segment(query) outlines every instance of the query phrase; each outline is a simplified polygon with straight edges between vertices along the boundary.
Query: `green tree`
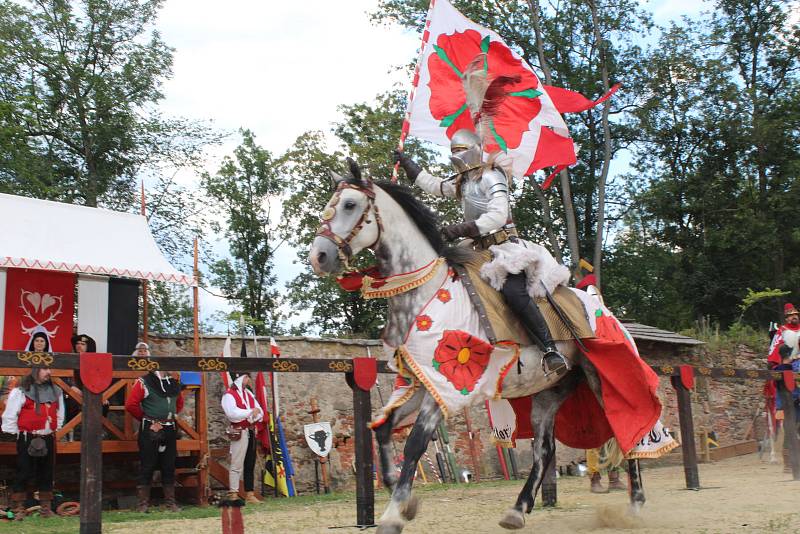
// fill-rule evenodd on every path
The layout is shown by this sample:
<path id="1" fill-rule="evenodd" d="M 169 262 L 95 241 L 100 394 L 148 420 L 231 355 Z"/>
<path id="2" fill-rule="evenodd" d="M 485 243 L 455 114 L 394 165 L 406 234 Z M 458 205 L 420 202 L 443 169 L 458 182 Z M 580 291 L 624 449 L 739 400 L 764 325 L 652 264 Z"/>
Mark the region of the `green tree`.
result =
<path id="1" fill-rule="evenodd" d="M 343 144 L 341 150 L 329 151 L 322 132 L 308 132 L 300 136 L 282 158 L 284 171 L 290 177 L 291 194 L 284 204 L 284 211 L 291 229 L 289 240 L 298 251 L 298 259 L 306 269 L 288 285 L 288 299 L 294 310 L 311 310 L 313 319 L 295 330 L 299 333 L 314 329 L 326 334 L 359 337 L 378 337 L 385 320 L 385 300 L 363 300 L 358 293 L 346 293 L 330 278 L 320 278 L 312 273 L 306 256 L 319 224 L 319 215 L 333 193 L 329 175 L 330 169 L 345 175 L 344 156 L 353 156 L 363 168 L 366 175 L 376 179 L 389 179 L 392 171 L 391 151 L 396 147 L 402 123 L 406 100 L 403 92 L 395 91 L 377 96 L 375 102 L 339 106 L 343 118 L 333 126 L 333 132 Z M 443 172 L 442 168 L 434 163 L 434 153 L 418 141 L 411 139 L 405 144 L 405 151 L 434 172 Z M 456 207 L 453 202 L 430 201 L 444 213 L 455 213 Z M 356 265 L 361 267 L 374 262 L 370 252 L 364 252 L 357 258 Z M 402 170 L 400 180 L 405 180 Z"/>
<path id="2" fill-rule="evenodd" d="M 211 265 L 212 283 L 220 287 L 227 298 L 238 304 L 257 334 L 274 333 L 279 324 L 279 296 L 275 287 L 274 258 L 276 249 L 285 241 L 286 232 L 282 225 L 280 197 L 287 185 L 271 153 L 257 145 L 254 134 L 247 130 L 241 130 L 242 142 L 234 151 L 233 157 L 226 157 L 217 173 L 203 175 L 203 187 L 225 221 L 224 234 L 228 241 L 231 258 L 220 259 Z"/>
<path id="3" fill-rule="evenodd" d="M 86 0 L 72 2 L 64 0 L 32 0 L 21 3 L 8 0 L 0 0 L 0 183 L 1 191 L 94 206 L 102 205 L 118 209 L 130 209 L 135 196 L 136 176 L 147 169 L 159 171 L 166 165 L 182 166 L 196 159 L 204 145 L 216 137 L 205 125 L 181 119 L 162 117 L 155 106 L 163 99 L 162 84 L 171 74 L 173 53 L 153 27 L 163 0 Z"/>

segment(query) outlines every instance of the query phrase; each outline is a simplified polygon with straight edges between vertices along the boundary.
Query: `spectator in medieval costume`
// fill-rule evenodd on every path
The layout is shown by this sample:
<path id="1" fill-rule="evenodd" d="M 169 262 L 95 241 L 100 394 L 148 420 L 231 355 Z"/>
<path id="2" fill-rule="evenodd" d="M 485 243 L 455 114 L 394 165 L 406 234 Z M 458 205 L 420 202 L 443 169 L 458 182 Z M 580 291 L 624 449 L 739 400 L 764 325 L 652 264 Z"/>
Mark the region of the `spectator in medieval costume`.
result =
<path id="1" fill-rule="evenodd" d="M 174 376 L 158 371 L 151 371 L 136 381 L 125 404 L 126 410 L 140 422 L 138 437 L 140 468 L 137 489 L 137 512 L 148 512 L 152 481 L 155 470 L 160 469 L 165 508 L 169 511 L 179 512 L 175 497 L 175 464 L 177 453 L 176 445 L 177 435 L 176 415 L 184 408 L 180 382 Z M 138 343 L 133 356 L 139 356 L 141 350 L 149 356 L 149 349 L 145 343 Z"/>
<path id="2" fill-rule="evenodd" d="M 25 350 L 29 352 L 50 352 L 50 341 L 43 327 L 39 326 L 35 330 L 26 346 Z M 8 398 L 11 393 L 19 384 L 19 377 L 15 376 L 4 376 L 0 378 L 0 410 L 4 410 Z"/>
<path id="3" fill-rule="evenodd" d="M 786 474 L 792 472 L 789 444 L 789 432 L 793 431 L 797 434 L 800 430 L 800 388 L 796 387 L 793 391 L 791 396 L 793 403 L 795 414 L 795 421 L 793 425 L 786 415 L 789 412 L 785 408 L 782 397 L 775 390 L 775 396 L 776 420 L 782 422 L 784 436 L 782 453 L 783 461 L 783 470 Z M 800 359 L 796 358 L 792 359 L 792 346 L 784 344 L 779 347 L 779 354 L 781 358 L 781 363 L 772 369 L 776 371 L 792 370 L 794 372 L 800 372 Z"/>
<path id="4" fill-rule="evenodd" d="M 246 494 L 245 502 L 253 505 L 261 502 L 254 494 L 255 467 L 256 457 L 256 445 L 254 425 L 262 420 L 263 414 L 254 395 L 250 389 L 251 380 L 249 374 L 245 373 L 240 375 L 231 372 L 233 382 L 221 399 L 221 405 L 230 425 L 227 435 L 231 438 L 230 449 L 229 492 L 227 497 L 229 501 L 238 501 L 239 481 L 243 479 L 244 487 Z"/>
<path id="5" fill-rule="evenodd" d="M 55 458 L 55 432 L 62 426 L 64 418 L 64 403 L 60 389 L 51 383 L 51 371 L 47 368 L 34 367 L 29 375 L 22 378 L 20 385 L 11 391 L 2 416 L 2 431 L 17 436 L 17 465 L 15 478 L 12 487 L 11 504 L 15 519 L 20 520 L 25 516 L 27 495 L 26 491 L 29 483 L 34 483 L 38 493 L 41 517 L 52 517 L 53 481 Z M 41 347 L 41 335 L 32 340 L 34 347 Z"/>
<path id="6" fill-rule="evenodd" d="M 798 343 L 800 339 L 800 314 L 793 304 L 787 302 L 784 306 L 785 323 L 779 327 L 772 339 L 768 354 L 768 363 L 771 368 L 781 364 L 782 360 L 780 352 L 780 347 L 784 345 L 791 347 L 790 359 L 793 360 L 800 358 L 800 344 Z"/>
<path id="7" fill-rule="evenodd" d="M 590 481 L 590 491 L 593 493 L 607 493 L 611 490 L 626 490 L 627 487 L 620 479 L 621 466 L 624 458 L 614 438 L 612 438 L 599 448 L 591 449 L 586 449 L 586 459 L 587 471 Z M 608 477 L 608 487 L 602 486 L 602 470 L 607 471 Z"/>

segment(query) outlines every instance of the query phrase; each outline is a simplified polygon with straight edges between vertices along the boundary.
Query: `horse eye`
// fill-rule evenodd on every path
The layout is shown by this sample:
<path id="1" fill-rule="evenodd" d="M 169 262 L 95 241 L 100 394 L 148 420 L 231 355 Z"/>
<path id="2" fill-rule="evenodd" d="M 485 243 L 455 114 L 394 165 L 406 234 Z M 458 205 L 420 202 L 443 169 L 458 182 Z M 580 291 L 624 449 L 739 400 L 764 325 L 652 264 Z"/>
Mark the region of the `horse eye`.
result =
<path id="1" fill-rule="evenodd" d="M 346 201 L 344 204 L 344 209 L 349 210 L 351 210 L 355 208 L 356 207 L 356 203 L 353 201 Z"/>

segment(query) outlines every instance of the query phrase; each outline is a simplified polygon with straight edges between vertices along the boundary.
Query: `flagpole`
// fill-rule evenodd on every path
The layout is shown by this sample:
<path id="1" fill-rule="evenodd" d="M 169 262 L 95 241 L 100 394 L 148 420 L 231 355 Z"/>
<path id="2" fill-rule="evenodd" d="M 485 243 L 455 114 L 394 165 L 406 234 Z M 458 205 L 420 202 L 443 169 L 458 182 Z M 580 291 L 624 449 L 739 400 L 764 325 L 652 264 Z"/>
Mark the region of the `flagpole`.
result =
<path id="1" fill-rule="evenodd" d="M 148 281 L 144 278 L 142 281 L 143 309 L 142 311 L 143 315 L 142 322 L 143 333 L 142 340 L 146 343 L 148 343 L 149 334 L 148 307 Z M 140 214 L 146 218 L 146 204 L 144 184 L 142 179 L 141 186 L 141 203 Z"/>
<path id="2" fill-rule="evenodd" d="M 404 144 L 410 128 L 410 122 L 411 108 L 419 81 L 419 76 L 426 46 L 430 35 L 428 30 L 431 22 L 431 14 L 435 4 L 436 0 L 430 0 L 429 8 L 427 12 L 422 34 L 419 55 L 416 63 L 412 86 L 409 92 L 408 101 L 399 139 L 397 149 L 402 152 L 404 148 Z M 391 182 L 396 182 L 398 178 L 399 161 L 393 167 Z"/>
<path id="3" fill-rule="evenodd" d="M 196 236 L 194 240 L 193 274 L 194 278 L 193 291 L 193 325 L 194 333 L 193 337 L 194 347 L 194 356 L 200 356 L 199 336 L 199 273 L 198 266 L 199 262 L 198 255 L 198 239 Z"/>

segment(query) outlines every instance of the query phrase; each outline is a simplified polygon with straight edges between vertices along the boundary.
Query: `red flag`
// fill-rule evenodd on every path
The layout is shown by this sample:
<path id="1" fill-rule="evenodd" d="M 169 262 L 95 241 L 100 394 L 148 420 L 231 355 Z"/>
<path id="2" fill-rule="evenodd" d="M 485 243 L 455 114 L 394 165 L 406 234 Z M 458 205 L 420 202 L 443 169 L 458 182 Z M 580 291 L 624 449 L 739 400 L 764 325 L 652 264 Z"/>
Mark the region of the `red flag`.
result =
<path id="1" fill-rule="evenodd" d="M 585 111 L 602 103 L 609 99 L 619 88 L 622 84 L 615 84 L 606 94 L 593 101 L 587 98 L 580 93 L 568 90 L 563 88 L 545 85 L 544 87 L 547 93 L 557 110 L 561 113 L 575 113 Z"/>
<path id="2" fill-rule="evenodd" d="M 220 357 L 227 358 L 231 358 L 231 339 L 229 335 L 224 344 L 222 352 Z M 220 374 L 225 390 L 229 389 L 232 385 L 233 381 L 229 372 L 221 372 Z"/>
<path id="3" fill-rule="evenodd" d="M 270 337 L 270 346 L 271 354 L 275 357 L 280 357 L 280 349 L 273 337 Z"/>
<path id="4" fill-rule="evenodd" d="M 1 346 L 7 350 L 26 350 L 33 334 L 37 332 L 43 332 L 47 335 L 51 352 L 72 352 L 71 339 L 73 326 L 74 306 L 74 290 L 76 277 L 74 274 L 40 270 L 10 268 L 7 273 L 4 329 Z"/>
<path id="5" fill-rule="evenodd" d="M 256 379 L 256 399 L 260 406 L 263 414 L 262 421 L 256 424 L 256 428 L 257 436 L 265 452 L 271 450 L 270 442 L 269 425 L 268 421 L 269 415 L 267 400 L 267 390 L 266 381 L 262 372 L 258 372 Z"/>

